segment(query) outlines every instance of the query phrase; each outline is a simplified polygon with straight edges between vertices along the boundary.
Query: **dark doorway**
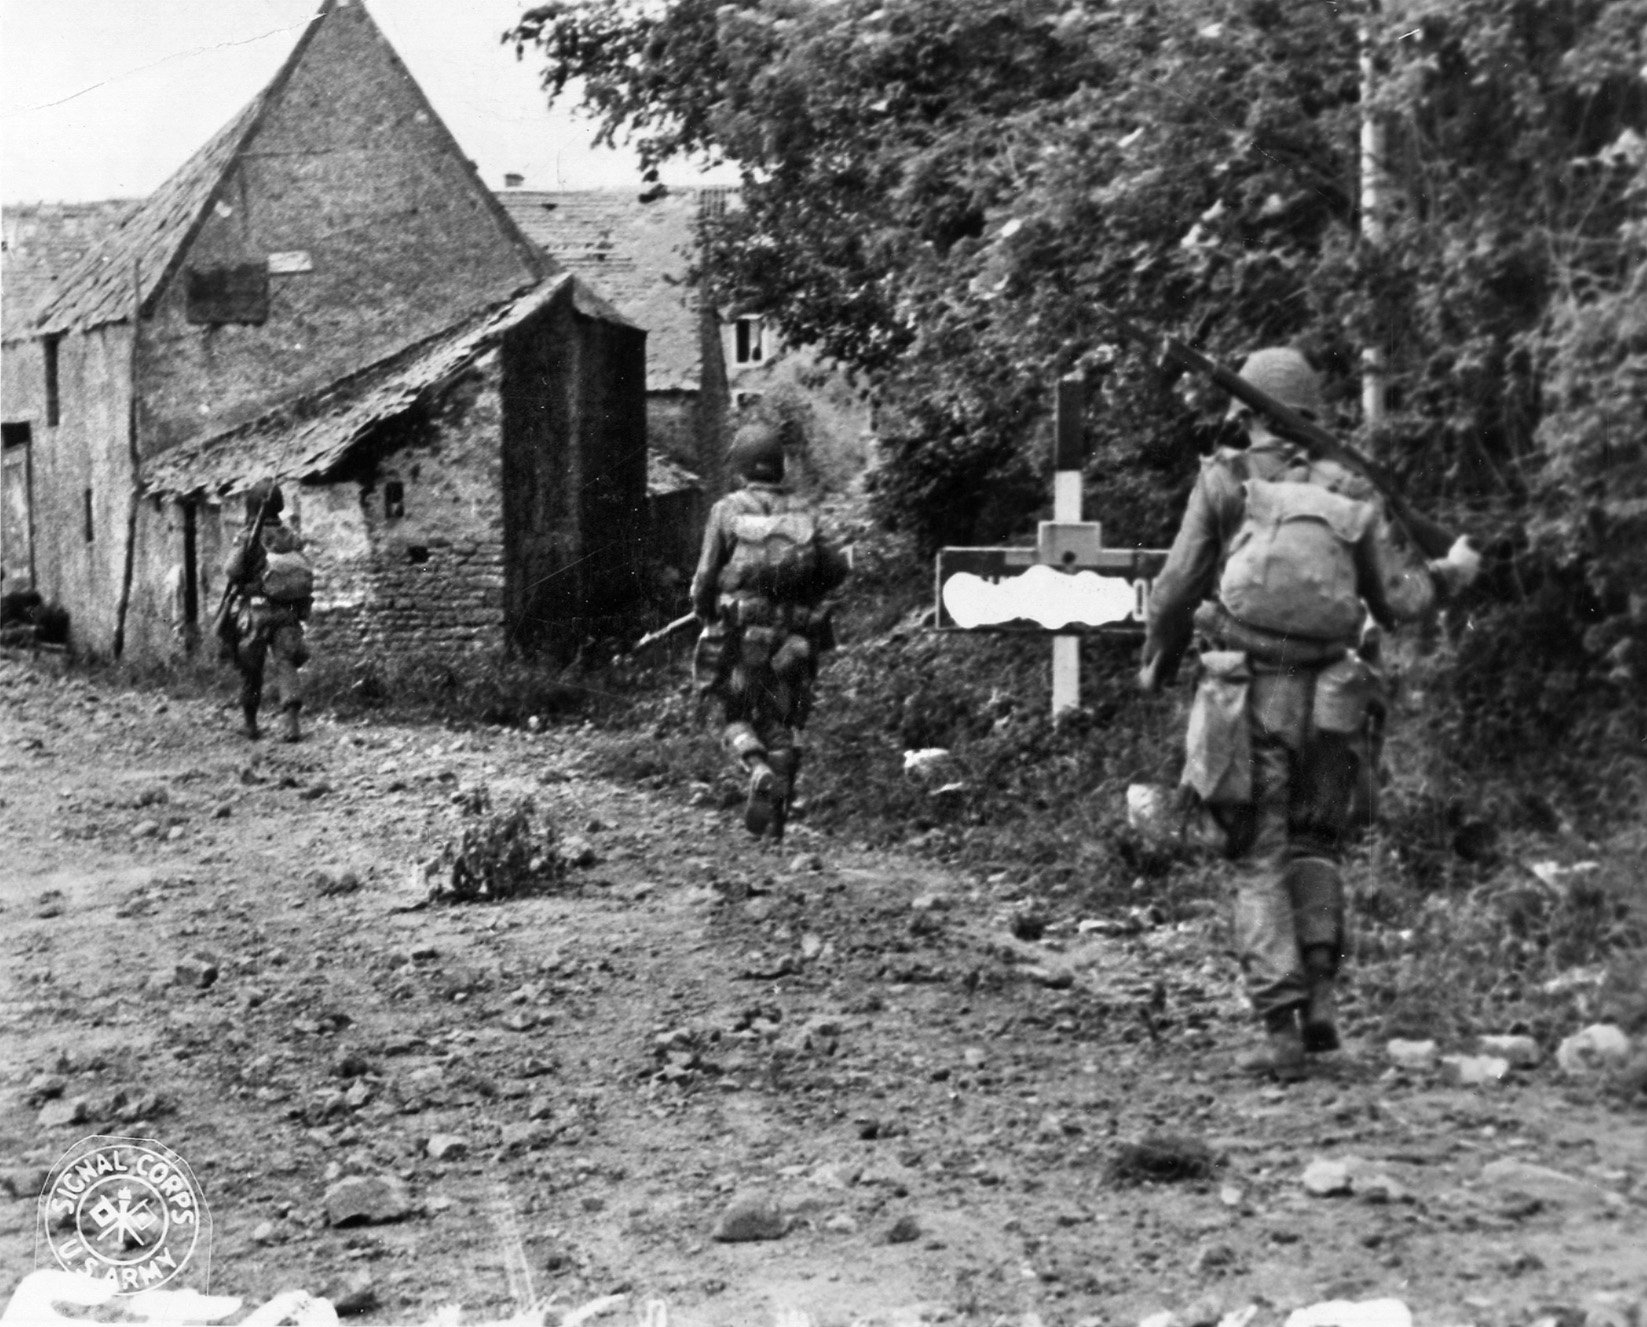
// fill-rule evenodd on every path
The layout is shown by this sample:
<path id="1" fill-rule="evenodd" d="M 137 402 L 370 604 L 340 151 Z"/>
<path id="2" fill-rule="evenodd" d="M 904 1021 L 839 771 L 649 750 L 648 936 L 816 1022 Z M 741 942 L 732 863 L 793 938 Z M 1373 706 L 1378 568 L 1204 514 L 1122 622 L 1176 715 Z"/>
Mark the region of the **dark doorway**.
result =
<path id="1" fill-rule="evenodd" d="M 199 636 L 200 584 L 199 580 L 197 522 L 198 501 L 192 497 L 181 501 L 183 545 L 183 607 L 186 649 L 191 652 L 197 647 Z"/>

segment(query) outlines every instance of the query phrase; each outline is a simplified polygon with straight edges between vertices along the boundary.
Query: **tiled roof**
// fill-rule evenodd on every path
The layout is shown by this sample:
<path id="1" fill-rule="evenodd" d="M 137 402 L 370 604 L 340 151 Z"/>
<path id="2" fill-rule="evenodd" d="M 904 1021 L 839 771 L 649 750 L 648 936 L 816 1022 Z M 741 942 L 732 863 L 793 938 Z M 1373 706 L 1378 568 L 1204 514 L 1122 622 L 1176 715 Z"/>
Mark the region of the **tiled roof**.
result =
<path id="1" fill-rule="evenodd" d="M 676 190 L 643 204 L 635 190 L 544 191 L 506 190 L 496 195 L 522 231 L 565 267 L 583 277 L 604 293 L 627 317 L 648 331 L 647 386 L 649 391 L 696 390 L 699 385 L 701 351 L 697 292 L 685 282 L 695 249 L 701 190 Z"/>
<path id="2" fill-rule="evenodd" d="M 4 207 L 0 212 L 5 242 L 0 253 L 0 313 L 3 317 L 3 338 L 7 341 L 26 339 L 31 333 L 30 322 L 42 303 L 53 294 L 62 278 L 112 229 L 122 216 L 140 205 L 132 199 L 77 203 L 45 203 Z"/>
<path id="3" fill-rule="evenodd" d="M 211 202 L 212 195 L 258 116 L 266 94 L 260 93 L 184 166 L 122 220 L 63 278 L 55 295 L 43 304 L 33 326 L 37 334 L 89 329 L 130 318 L 134 300 L 134 280 L 141 281 L 141 297 L 146 308 Z"/>
<path id="4" fill-rule="evenodd" d="M 220 494 L 233 493 L 262 477 L 297 481 L 326 474 L 378 423 L 402 413 L 472 363 L 510 329 L 537 311 L 571 283 L 574 307 L 587 317 L 625 322 L 572 275 L 562 273 L 507 304 L 475 316 L 311 396 L 288 403 L 260 419 L 225 433 L 167 450 L 144 465 L 143 488 L 147 494 L 186 493 L 203 490 Z"/>

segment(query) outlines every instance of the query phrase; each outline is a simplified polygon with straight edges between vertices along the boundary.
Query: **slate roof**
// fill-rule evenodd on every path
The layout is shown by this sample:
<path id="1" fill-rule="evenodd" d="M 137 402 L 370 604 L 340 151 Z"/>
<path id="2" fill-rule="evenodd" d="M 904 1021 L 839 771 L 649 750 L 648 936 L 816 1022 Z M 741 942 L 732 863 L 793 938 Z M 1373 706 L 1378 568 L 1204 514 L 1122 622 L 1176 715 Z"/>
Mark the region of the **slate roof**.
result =
<path id="1" fill-rule="evenodd" d="M 287 481 L 317 478 L 331 471 L 376 425 L 407 410 L 472 364 L 509 330 L 543 307 L 570 284 L 575 309 L 588 317 L 628 324 L 605 300 L 567 272 L 504 305 L 470 317 L 442 333 L 407 348 L 311 396 L 288 403 L 257 420 L 227 432 L 172 448 L 149 460 L 143 467 L 142 486 L 146 494 L 184 494 L 200 490 L 222 495 L 239 491 L 263 476 Z"/>
<path id="2" fill-rule="evenodd" d="M 5 240 L 0 251 L 0 336 L 8 342 L 26 339 L 32 334 L 31 323 L 41 304 L 55 293 L 61 280 L 123 217 L 140 205 L 135 199 L 76 203 L 45 203 L 9 206 L 0 211 Z"/>
<path id="3" fill-rule="evenodd" d="M 520 229 L 560 264 L 593 283 L 633 322 L 648 330 L 647 385 L 648 391 L 697 390 L 700 384 L 701 356 L 697 291 L 685 282 L 696 248 L 696 230 L 703 191 L 684 188 L 643 204 L 635 190 L 543 191 L 505 190 L 496 195 Z"/>
<path id="4" fill-rule="evenodd" d="M 65 275 L 55 294 L 44 303 L 33 323 L 36 335 L 86 329 L 130 318 L 134 299 L 134 278 L 140 281 L 143 306 L 146 311 L 204 214 L 215 189 L 256 122 L 267 95 L 266 88 L 167 181 L 112 228 L 101 242 Z"/>

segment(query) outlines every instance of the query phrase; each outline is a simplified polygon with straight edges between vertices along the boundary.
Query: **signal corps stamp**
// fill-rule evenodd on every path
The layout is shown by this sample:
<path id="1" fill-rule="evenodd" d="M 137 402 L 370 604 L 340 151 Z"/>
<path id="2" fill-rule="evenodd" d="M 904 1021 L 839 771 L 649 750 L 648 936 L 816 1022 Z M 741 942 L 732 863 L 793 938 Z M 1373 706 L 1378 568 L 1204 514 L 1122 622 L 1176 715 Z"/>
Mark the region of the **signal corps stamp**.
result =
<path id="1" fill-rule="evenodd" d="M 95 1136 L 78 1143 L 53 1166 L 39 1199 L 36 1266 L 53 1265 L 110 1283 L 118 1294 L 133 1294 L 177 1283 L 192 1262 L 196 1272 L 187 1279 L 204 1290 L 209 1263 L 211 1220 L 203 1192 L 184 1160 L 154 1140 Z"/>

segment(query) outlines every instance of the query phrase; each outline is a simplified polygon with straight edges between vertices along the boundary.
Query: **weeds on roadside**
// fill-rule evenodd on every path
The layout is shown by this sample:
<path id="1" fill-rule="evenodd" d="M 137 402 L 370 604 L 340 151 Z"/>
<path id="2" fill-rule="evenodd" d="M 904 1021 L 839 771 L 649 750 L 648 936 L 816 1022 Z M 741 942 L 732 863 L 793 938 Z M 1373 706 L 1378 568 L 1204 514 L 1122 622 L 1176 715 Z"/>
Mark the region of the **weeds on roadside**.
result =
<path id="1" fill-rule="evenodd" d="M 499 900 L 557 883 L 564 878 L 564 865 L 555 850 L 559 837 L 551 826 L 535 827 L 535 805 L 525 797 L 504 811 L 493 811 L 488 791 L 482 786 L 469 790 L 461 807 L 467 818 L 457 837 L 446 844 L 438 860 L 438 893 L 461 902 L 483 899 Z"/>

